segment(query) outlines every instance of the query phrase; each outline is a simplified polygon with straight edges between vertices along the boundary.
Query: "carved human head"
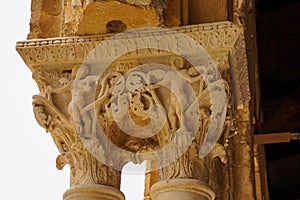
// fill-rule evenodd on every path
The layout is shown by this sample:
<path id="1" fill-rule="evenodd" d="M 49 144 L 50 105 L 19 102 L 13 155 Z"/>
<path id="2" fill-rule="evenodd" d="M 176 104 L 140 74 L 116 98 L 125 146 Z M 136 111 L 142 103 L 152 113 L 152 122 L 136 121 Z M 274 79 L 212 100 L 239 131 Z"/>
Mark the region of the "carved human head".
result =
<path id="1" fill-rule="evenodd" d="M 179 69 L 183 69 L 185 65 L 184 65 L 185 63 L 183 58 L 176 56 L 171 56 L 170 59 L 170 63 L 171 67 L 177 69 L 175 68 Z"/>
<path id="2" fill-rule="evenodd" d="M 78 69 L 77 73 L 76 77 L 77 75 L 77 78 L 82 79 L 80 78 L 84 78 L 89 75 L 89 70 L 88 66 L 84 65 Z"/>
<path id="3" fill-rule="evenodd" d="M 194 67 L 190 67 L 188 70 L 188 74 L 193 77 L 198 76 L 200 74 L 198 70 Z"/>

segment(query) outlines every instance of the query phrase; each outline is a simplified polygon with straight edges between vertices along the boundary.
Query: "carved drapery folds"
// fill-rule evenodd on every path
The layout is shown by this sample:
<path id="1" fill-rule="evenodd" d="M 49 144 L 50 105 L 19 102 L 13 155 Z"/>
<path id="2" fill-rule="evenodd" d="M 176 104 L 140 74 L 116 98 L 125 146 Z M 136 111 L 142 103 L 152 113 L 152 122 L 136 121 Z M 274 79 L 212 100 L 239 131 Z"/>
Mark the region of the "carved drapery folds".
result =
<path id="1" fill-rule="evenodd" d="M 235 139 L 236 135 L 243 134 L 247 135 L 249 124 L 249 113 L 241 113 L 240 109 L 249 108 L 250 98 L 248 84 L 247 63 L 243 32 L 242 28 L 229 22 L 223 22 L 175 28 L 171 30 L 185 34 L 193 39 L 207 51 L 215 63 L 221 76 L 221 81 L 226 93 L 226 113 L 224 125 L 216 123 L 216 127 L 222 127 L 222 134 L 217 141 L 208 155 L 204 157 L 199 156 L 199 152 L 204 141 L 208 126 L 212 122 L 212 101 L 214 97 L 203 78 L 191 63 L 174 53 L 150 48 L 137 51 L 132 51 L 117 58 L 98 78 L 92 67 L 93 62 L 83 62 L 99 44 L 111 36 L 107 34 L 87 37 L 72 37 L 38 40 L 31 40 L 17 43 L 17 50 L 33 73 L 33 77 L 39 86 L 40 94 L 33 98 L 34 113 L 39 124 L 50 132 L 60 152 L 56 162 L 59 170 L 66 164 L 71 166 L 71 186 L 95 184 L 109 185 L 119 189 L 120 179 L 120 169 L 128 162 L 140 163 L 152 157 L 143 156 L 145 152 L 155 152 L 176 138 L 176 131 L 181 130 L 189 131 L 191 118 L 183 118 L 194 110 L 187 112 L 189 107 L 180 109 L 179 103 L 191 101 L 186 99 L 188 87 L 184 84 L 188 83 L 195 94 L 199 109 L 199 122 L 196 128 L 196 136 L 187 150 L 177 157 L 174 162 L 161 168 L 157 168 L 151 173 L 157 175 L 147 184 L 146 192 L 155 183 L 172 179 L 176 185 L 176 179 L 193 179 L 207 184 L 215 191 L 217 199 L 235 199 L 231 188 L 235 187 L 235 181 L 241 179 L 236 174 L 243 174 L 243 168 L 236 167 L 241 163 L 247 165 L 252 164 L 240 162 L 245 159 L 237 155 L 250 155 L 251 144 Z M 106 137 L 116 146 L 127 151 L 126 155 L 115 153 L 112 147 L 98 141 L 103 141 L 101 135 L 92 136 L 99 131 L 95 124 L 100 124 Z M 95 51 L 95 57 L 99 59 L 113 57 L 117 54 L 108 44 L 103 51 Z M 154 105 L 160 105 L 166 110 L 164 119 L 151 114 L 150 109 Z M 144 65 L 155 63 L 170 67 L 168 69 L 156 67 L 151 70 L 144 70 L 133 71 L 138 66 Z M 138 127 L 128 126 L 129 121 L 123 120 L 127 117 L 141 127 L 149 127 L 155 134 L 140 131 Z M 100 162 L 85 145 L 86 141 L 95 146 L 98 155 L 107 162 Z M 163 36 L 168 41 L 177 48 L 185 48 L 179 41 L 172 41 L 167 29 Z M 176 89 L 169 93 L 166 88 L 175 83 L 179 91 L 182 86 L 183 95 L 175 99 Z M 237 145 L 242 145 L 245 150 L 242 154 L 234 152 Z M 171 69 L 175 70 L 186 81 L 181 83 Z M 167 154 L 159 158 L 170 159 L 173 155 Z M 153 107 L 153 113 L 160 113 L 159 107 Z M 157 164 L 154 159 L 149 168 L 153 167 Z M 97 138 L 98 143 L 93 144 L 93 138 Z M 214 194 L 210 193 L 208 199 L 213 198 Z M 120 166 L 115 169 L 109 165 Z M 90 95 L 91 90 L 95 91 L 94 95 Z M 242 192 L 246 188 L 237 188 Z M 112 46 L 117 41 L 112 39 Z M 144 33 L 151 36 L 155 33 Z M 133 41 L 141 39 L 137 36 Z M 130 112 L 123 112 L 124 108 Z M 174 146 L 175 150 L 181 146 Z M 249 192 L 253 189 L 248 186 Z M 250 175 L 247 179 L 253 179 Z M 82 112 L 86 113 L 83 118 Z"/>

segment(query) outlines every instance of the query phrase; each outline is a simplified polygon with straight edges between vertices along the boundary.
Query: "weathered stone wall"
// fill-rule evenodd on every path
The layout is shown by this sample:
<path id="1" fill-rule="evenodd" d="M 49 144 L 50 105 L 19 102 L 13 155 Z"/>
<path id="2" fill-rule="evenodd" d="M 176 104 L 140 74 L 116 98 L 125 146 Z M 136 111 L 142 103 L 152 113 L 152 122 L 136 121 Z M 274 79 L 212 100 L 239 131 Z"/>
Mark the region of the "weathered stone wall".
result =
<path id="1" fill-rule="evenodd" d="M 32 0 L 32 6 L 31 29 L 27 39 L 59 37 L 79 35 L 91 35 L 104 33 L 108 32 L 106 26 L 108 22 L 115 20 L 120 20 L 125 24 L 127 29 L 131 29 L 143 27 L 151 27 L 164 26 L 168 27 L 185 25 L 224 21 L 229 20 L 229 8 L 227 0 L 110 0 L 106 1 L 100 0 Z"/>
<path id="2" fill-rule="evenodd" d="M 62 0 L 32 0 L 31 9 L 32 10 L 30 26 L 30 32 L 28 36 L 28 39 L 39 38 L 45 38 L 56 37 L 60 36 L 61 28 L 62 27 L 63 9 Z"/>
<path id="3" fill-rule="evenodd" d="M 228 4 L 227 0 L 190 0 L 189 3 L 189 21 L 188 19 L 189 24 L 196 24 L 214 22 L 225 21 L 229 20 L 228 15 Z"/>

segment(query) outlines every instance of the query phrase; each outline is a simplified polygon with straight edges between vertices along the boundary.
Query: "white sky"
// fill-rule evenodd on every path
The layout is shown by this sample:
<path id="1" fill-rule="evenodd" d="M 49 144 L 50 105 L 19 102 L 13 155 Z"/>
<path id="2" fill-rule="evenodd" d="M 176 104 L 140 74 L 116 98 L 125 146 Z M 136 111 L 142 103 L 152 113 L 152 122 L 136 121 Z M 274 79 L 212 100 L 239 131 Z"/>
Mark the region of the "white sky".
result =
<path id="1" fill-rule="evenodd" d="M 21 199 L 28 200 L 57 200 L 62 199 L 62 195 L 69 186 L 69 167 L 67 166 L 62 171 L 58 171 L 55 166 L 55 162 L 58 152 L 49 134 L 36 123 L 32 109 L 32 96 L 39 93 L 35 83 L 31 77 L 31 72 L 25 65 L 18 54 L 15 50 L 15 43 L 21 40 L 25 40 L 29 31 L 30 11 L 30 0 L 11 0 L 3 2 L 0 14 L 1 26 L 1 71 L 0 76 L 1 97 L 0 99 L 2 108 L 0 112 L 1 135 L 0 146 L 0 153 L 1 157 L 0 166 L 0 200 L 17 200 Z M 126 196 L 126 200 L 142 200 L 143 180 L 142 176 L 128 174 L 124 176 L 126 184 L 123 184 L 122 189 Z"/>

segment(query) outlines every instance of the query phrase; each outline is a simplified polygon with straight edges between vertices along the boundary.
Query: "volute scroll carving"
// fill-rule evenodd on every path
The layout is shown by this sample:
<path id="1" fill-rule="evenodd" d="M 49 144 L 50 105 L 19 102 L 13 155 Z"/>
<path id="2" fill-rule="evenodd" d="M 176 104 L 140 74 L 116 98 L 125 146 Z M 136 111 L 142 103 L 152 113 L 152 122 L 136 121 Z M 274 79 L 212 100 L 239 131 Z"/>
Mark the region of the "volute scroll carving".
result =
<path id="1" fill-rule="evenodd" d="M 72 117 L 70 115 L 68 105 L 71 103 L 70 98 L 72 91 L 73 76 L 69 73 L 66 78 L 63 72 L 60 74 L 55 71 L 37 71 L 34 76 L 35 80 L 39 83 L 41 91 L 40 95 L 33 96 L 33 103 L 34 111 L 37 122 L 49 132 L 51 133 L 55 143 L 59 150 L 60 154 L 57 159 L 57 168 L 62 169 L 66 164 L 70 165 L 71 171 L 71 185 L 94 184 L 101 184 L 110 185 L 116 188 L 119 188 L 120 180 L 120 172 L 106 166 L 93 157 L 89 151 L 85 147 L 77 133 Z M 67 109 L 59 109 L 56 105 L 59 98 L 65 97 L 65 101 L 70 102 L 66 104 Z M 46 82 L 42 74 L 43 74 L 48 76 Z M 76 65 L 73 70 L 77 70 Z M 58 95 L 58 98 L 53 96 Z"/>
<path id="2" fill-rule="evenodd" d="M 153 166 L 148 168 L 158 175 L 154 182 L 182 179 L 196 180 L 209 185 L 215 191 L 217 199 L 232 199 L 233 193 L 229 190 L 237 178 L 234 173 L 240 170 L 233 167 L 235 162 L 234 145 L 241 145 L 243 132 L 248 123 L 247 112 L 241 113 L 242 108 L 247 108 L 250 100 L 246 59 L 243 31 L 239 26 L 228 22 L 212 23 L 212 24 L 189 26 L 171 29 L 187 35 L 203 47 L 215 63 L 219 73 L 218 77 L 213 74 L 209 65 L 194 66 L 184 56 L 193 54 L 192 48 L 195 43 L 183 43 L 166 30 L 162 36 L 167 40 L 175 41 L 174 45 L 166 46 L 164 50 L 149 48 L 129 52 L 117 58 L 101 75 L 93 68 L 98 58 L 105 63 L 107 59 L 114 58 L 127 47 L 123 42 L 116 51 L 114 46 L 127 38 L 120 37 L 112 39 L 103 46 L 97 46 L 112 35 L 106 34 L 87 37 L 72 37 L 19 42 L 17 48 L 20 54 L 31 70 L 40 90 L 40 94 L 34 97 L 33 105 L 35 116 L 39 124 L 51 134 L 60 154 L 57 159 L 57 168 L 62 169 L 67 163 L 71 168 L 71 186 L 96 184 L 107 185 L 120 188 L 120 171 L 127 162 L 141 163 L 146 160 L 151 162 Z M 145 46 L 152 42 L 158 46 L 156 32 L 145 32 L 137 35 L 128 34 L 129 42 L 136 43 L 141 40 Z M 220 85 L 225 88 L 225 96 L 221 100 L 217 95 L 220 90 Z M 167 49 L 174 48 L 179 51 L 188 51 L 183 56 L 171 52 Z M 171 151 L 158 151 L 169 145 Z M 156 167 L 157 163 L 164 163 L 164 167 Z M 115 152 L 116 147 L 126 153 Z M 189 141 L 187 148 L 181 144 Z M 220 119 L 224 119 L 224 124 L 219 124 Z M 85 63 L 88 56 L 93 59 Z M 206 136 L 209 128 L 212 134 Z M 190 133 L 196 132 L 193 139 Z M 219 99 L 216 103 L 212 102 L 215 98 Z M 249 144 L 245 139 L 247 149 Z M 193 120 L 198 121 L 195 126 Z M 100 134 L 101 127 L 104 134 Z M 214 137 L 220 132 L 220 136 Z"/>

